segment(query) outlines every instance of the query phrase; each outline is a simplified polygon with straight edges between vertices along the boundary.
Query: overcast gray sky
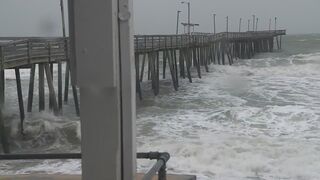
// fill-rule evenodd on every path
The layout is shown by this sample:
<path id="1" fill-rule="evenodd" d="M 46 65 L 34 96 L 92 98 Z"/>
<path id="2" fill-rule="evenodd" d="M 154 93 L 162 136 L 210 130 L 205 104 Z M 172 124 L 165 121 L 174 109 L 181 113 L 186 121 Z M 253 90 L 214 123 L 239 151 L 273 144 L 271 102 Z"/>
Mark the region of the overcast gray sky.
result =
<path id="1" fill-rule="evenodd" d="M 244 18 L 243 29 L 247 29 L 247 20 L 252 18 L 252 14 L 256 14 L 259 19 L 259 29 L 268 29 L 269 18 L 279 17 L 279 28 L 286 28 L 290 34 L 309 33 L 320 33 L 320 0 L 190 0 L 191 4 L 191 10 L 192 22 L 201 24 L 197 31 L 208 32 L 212 32 L 213 26 L 212 14 L 217 13 L 217 31 L 225 31 L 225 18 L 228 14 L 230 18 L 230 31 L 237 31 L 240 17 Z M 0 36 L 56 36 L 61 34 L 61 26 L 60 17 L 59 0 L 0 0 Z M 181 15 L 181 22 L 187 21 L 187 6 L 181 3 L 177 0 L 134 0 L 134 21 L 136 34 L 175 33 L 176 23 L 176 11 L 179 10 L 183 11 Z"/>

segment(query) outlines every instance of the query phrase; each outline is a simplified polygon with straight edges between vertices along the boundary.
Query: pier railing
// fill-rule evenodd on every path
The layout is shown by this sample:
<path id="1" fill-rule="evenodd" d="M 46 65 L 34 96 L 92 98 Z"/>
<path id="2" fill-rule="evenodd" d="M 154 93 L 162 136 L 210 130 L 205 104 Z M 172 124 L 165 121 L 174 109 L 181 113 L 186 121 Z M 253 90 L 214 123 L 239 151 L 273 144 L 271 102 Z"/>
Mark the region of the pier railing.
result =
<path id="1" fill-rule="evenodd" d="M 23 66 L 37 63 L 54 62 L 57 60 L 65 60 L 67 57 L 68 39 L 64 38 L 32 38 L 30 39 L 26 39 L 16 40 L 10 41 L 4 44 L 0 45 L 0 51 L 1 69 L 5 69 Z"/>
<path id="2" fill-rule="evenodd" d="M 5 38 L 0 38 L 0 61 L 1 69 L 5 69 L 24 66 L 39 63 L 55 62 L 58 60 L 65 60 L 68 58 L 69 48 L 68 38 L 59 38 L 16 37 L 7 37 Z M 286 34 L 286 30 L 278 30 L 274 31 L 260 31 L 252 32 L 254 31 L 242 32 L 224 32 L 215 34 L 209 33 L 194 33 L 190 35 L 185 34 L 179 35 L 135 35 L 134 38 L 135 53 L 142 53 L 154 51 L 159 51 L 167 49 L 189 48 L 190 47 L 205 46 L 211 43 L 222 41 L 234 41 L 247 39 L 248 40 L 267 38 L 273 38 L 273 37 Z"/>
<path id="3" fill-rule="evenodd" d="M 136 52 L 144 52 L 161 50 L 166 49 L 174 49 L 187 47 L 202 46 L 206 44 L 221 41 L 233 41 L 246 39 L 251 40 L 253 39 L 270 38 L 277 36 L 286 34 L 286 30 L 278 30 L 274 31 L 264 31 L 232 32 L 224 32 L 215 34 L 209 33 L 194 33 L 190 35 L 185 34 L 179 35 L 135 35 L 135 48 Z"/>

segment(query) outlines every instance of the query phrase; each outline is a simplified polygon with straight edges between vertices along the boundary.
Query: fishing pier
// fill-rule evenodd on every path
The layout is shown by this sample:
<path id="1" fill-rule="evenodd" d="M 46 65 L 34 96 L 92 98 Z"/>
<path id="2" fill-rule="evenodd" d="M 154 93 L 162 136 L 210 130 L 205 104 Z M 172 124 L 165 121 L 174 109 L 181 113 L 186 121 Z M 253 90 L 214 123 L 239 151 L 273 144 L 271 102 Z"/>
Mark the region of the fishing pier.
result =
<path id="1" fill-rule="evenodd" d="M 286 34 L 286 30 L 270 30 L 268 31 L 226 32 L 213 34 L 211 33 L 198 33 L 174 35 L 135 35 L 133 43 L 134 47 L 134 59 L 135 74 L 136 88 L 136 94 L 139 99 L 143 100 L 143 96 L 141 83 L 146 82 L 150 82 L 154 95 L 158 95 L 161 89 L 160 84 L 161 79 L 171 79 L 173 89 L 178 91 L 181 79 L 185 79 L 191 83 L 195 76 L 199 78 L 203 77 L 203 72 L 209 72 L 209 64 L 226 65 L 232 65 L 236 60 L 252 58 L 256 53 L 271 52 L 282 47 L 282 36 Z M 76 114 L 80 115 L 77 81 L 77 75 L 80 71 L 75 53 L 74 40 L 67 38 L 15 37 L 2 37 L 0 40 L 0 136 L 1 144 L 5 153 L 10 153 L 10 147 L 3 115 L 3 110 L 5 106 L 5 71 L 12 68 L 15 72 L 20 119 L 20 128 L 22 136 L 24 132 L 25 108 L 29 113 L 34 109 L 33 104 L 35 83 L 38 83 L 39 111 L 44 111 L 46 107 L 45 99 L 47 94 L 49 101 L 47 107 L 57 116 L 63 115 L 63 104 L 68 102 L 69 87 L 72 91 Z M 27 103 L 24 102 L 21 83 L 20 72 L 21 69 L 30 69 L 30 74 Z M 57 67 L 57 77 L 53 76 L 54 67 Z M 38 73 L 38 79 L 34 78 L 36 73 Z M 48 89 L 49 94 L 44 92 Z M 196 73 L 193 77 L 192 72 Z"/>
<path id="2" fill-rule="evenodd" d="M 196 68 L 198 78 L 202 77 L 201 71 L 204 66 L 205 71 L 209 72 L 209 64 L 232 65 L 236 59 L 251 59 L 256 53 L 269 52 L 273 52 L 275 43 L 277 49 L 281 49 L 282 43 L 281 36 L 286 34 L 286 30 L 278 30 L 276 31 L 235 32 L 226 32 L 214 34 L 204 33 L 195 33 L 191 35 L 139 35 L 135 36 L 135 59 L 137 92 L 139 95 L 140 99 L 142 99 L 141 87 L 140 83 L 144 80 L 145 72 L 147 70 L 147 80 L 151 80 L 152 88 L 155 95 L 159 95 L 160 67 L 160 63 L 162 63 L 162 78 L 165 79 L 167 68 L 170 72 L 170 76 L 174 89 L 178 91 L 179 83 L 179 77 L 192 81 L 191 69 Z"/>

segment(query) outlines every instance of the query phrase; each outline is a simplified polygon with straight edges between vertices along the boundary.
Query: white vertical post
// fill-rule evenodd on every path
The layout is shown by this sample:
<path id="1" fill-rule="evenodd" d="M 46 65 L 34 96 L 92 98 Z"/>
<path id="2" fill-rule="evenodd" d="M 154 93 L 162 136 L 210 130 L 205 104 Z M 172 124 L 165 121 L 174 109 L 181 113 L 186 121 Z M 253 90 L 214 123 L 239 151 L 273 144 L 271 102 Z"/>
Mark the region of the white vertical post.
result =
<path id="1" fill-rule="evenodd" d="M 136 81 L 134 55 L 134 43 L 133 20 L 133 0 L 119 0 L 119 21 L 120 54 L 120 64 L 121 74 L 120 78 L 121 84 L 121 99 L 122 121 L 122 154 L 123 180 L 130 180 L 135 179 L 136 171 L 136 128 L 135 124 L 136 120 Z"/>
<path id="2" fill-rule="evenodd" d="M 69 0 L 74 2 L 74 29 L 72 33 L 74 37 L 77 66 L 77 82 L 80 87 L 81 107 L 81 127 L 82 143 L 81 147 L 82 153 L 82 180 L 99 179 L 104 180 L 130 180 L 134 179 L 136 166 L 135 129 L 135 105 L 134 62 L 132 22 L 132 0 Z"/>

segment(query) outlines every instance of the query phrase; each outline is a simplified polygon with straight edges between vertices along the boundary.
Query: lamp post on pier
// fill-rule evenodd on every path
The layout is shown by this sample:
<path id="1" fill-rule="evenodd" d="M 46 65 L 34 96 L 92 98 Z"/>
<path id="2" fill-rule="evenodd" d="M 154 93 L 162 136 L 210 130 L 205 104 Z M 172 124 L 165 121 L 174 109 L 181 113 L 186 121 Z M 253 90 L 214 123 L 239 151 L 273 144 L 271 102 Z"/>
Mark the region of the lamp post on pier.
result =
<path id="1" fill-rule="evenodd" d="M 259 18 L 256 18 L 256 31 L 258 31 L 258 24 Z"/>
<path id="2" fill-rule="evenodd" d="M 213 14 L 213 29 L 215 35 L 216 33 L 216 14 Z"/>
<path id="3" fill-rule="evenodd" d="M 277 17 L 275 17 L 275 32 L 277 29 Z"/>
<path id="4" fill-rule="evenodd" d="M 230 17 L 226 16 L 226 31 L 228 34 L 229 26 L 229 18 Z"/>
<path id="5" fill-rule="evenodd" d="M 248 19 L 248 31 L 250 31 L 250 19 Z"/>
<path id="6" fill-rule="evenodd" d="M 271 23 L 272 21 L 270 17 L 269 22 L 269 31 L 271 31 Z"/>
<path id="7" fill-rule="evenodd" d="M 255 29 L 255 15 L 253 15 L 253 32 Z"/>
<path id="8" fill-rule="evenodd" d="M 239 25 L 239 32 L 241 32 L 241 30 L 242 18 L 240 18 Z"/>
<path id="9" fill-rule="evenodd" d="M 181 4 L 187 4 L 188 6 L 188 33 L 190 36 L 191 31 L 190 27 L 191 19 L 190 4 L 190 2 L 182 1 Z"/>
<path id="10" fill-rule="evenodd" d="M 179 9 L 177 12 L 177 21 L 176 30 L 176 34 L 179 34 L 179 23 L 180 15 L 181 11 Z"/>

